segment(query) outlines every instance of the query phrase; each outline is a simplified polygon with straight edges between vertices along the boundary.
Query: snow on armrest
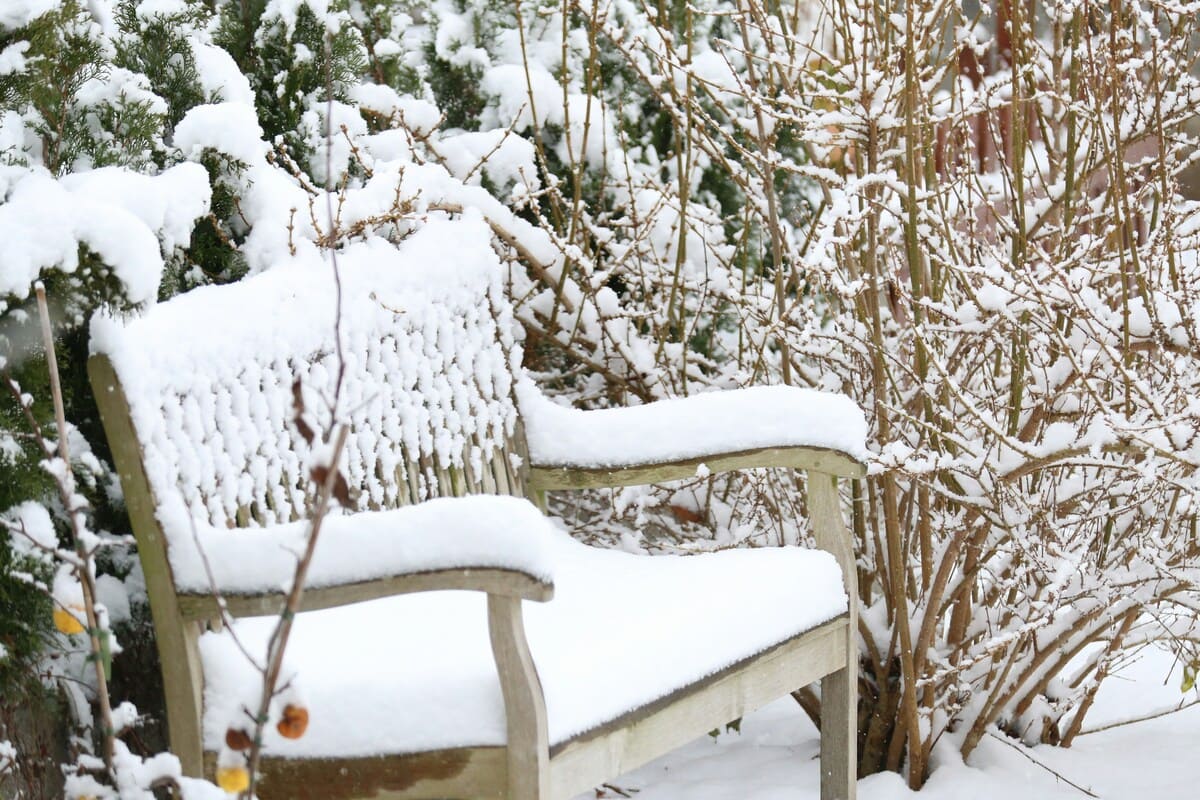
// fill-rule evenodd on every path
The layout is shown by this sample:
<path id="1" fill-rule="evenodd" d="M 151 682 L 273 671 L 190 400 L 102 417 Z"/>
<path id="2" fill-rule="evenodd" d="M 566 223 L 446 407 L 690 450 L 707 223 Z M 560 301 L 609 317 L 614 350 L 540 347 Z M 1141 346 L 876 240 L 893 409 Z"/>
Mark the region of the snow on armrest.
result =
<path id="1" fill-rule="evenodd" d="M 766 386 L 706 393 L 624 408 L 582 411 L 557 405 L 526 382 L 519 388 L 519 398 L 532 464 L 538 467 L 570 467 L 588 469 L 611 469 L 693 459 L 758 449 L 796 446 L 837 450 L 861 463 L 869 456 L 865 444 L 867 425 L 860 407 L 844 395 L 788 386 Z"/>
<path id="2" fill-rule="evenodd" d="M 498 569 L 518 572 L 549 586 L 553 581 L 548 543 L 554 533 L 550 522 L 527 500 L 499 495 L 436 499 L 395 510 L 330 516 L 325 519 L 308 573 L 306 588 L 316 589 L 398 576 L 454 569 Z M 169 556 L 177 591 L 189 594 L 206 594 L 213 591 L 196 541 L 211 567 L 216 586 L 227 596 L 285 592 L 290 586 L 299 554 L 303 551 L 309 524 L 304 521 L 257 529 L 220 529 L 198 522 L 193 537 L 187 517 L 164 512 L 164 527 L 170 540 Z"/>

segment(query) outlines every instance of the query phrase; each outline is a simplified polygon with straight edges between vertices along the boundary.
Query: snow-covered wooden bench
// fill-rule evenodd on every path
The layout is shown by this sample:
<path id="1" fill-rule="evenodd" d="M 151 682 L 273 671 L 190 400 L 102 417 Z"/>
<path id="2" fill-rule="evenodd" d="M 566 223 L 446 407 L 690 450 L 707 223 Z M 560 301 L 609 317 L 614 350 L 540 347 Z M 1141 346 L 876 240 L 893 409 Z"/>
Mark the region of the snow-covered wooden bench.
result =
<path id="1" fill-rule="evenodd" d="M 335 289 L 329 267 L 315 253 L 230 286 L 196 289 L 128 321 L 102 315 L 93 321 L 89 369 L 138 544 L 158 639 L 172 748 L 190 775 L 213 769 L 227 727 L 253 700 L 260 679 L 221 624 L 212 584 L 221 590 L 242 645 L 262 653 L 306 529 L 309 446 L 293 424 L 293 381 L 298 378 L 314 426 L 327 425 L 341 351 L 346 369 L 336 406 L 352 427 L 342 464 L 355 494 L 351 507 L 326 520 L 287 655 L 292 685 L 311 713 L 307 735 L 291 741 L 268 729 L 262 798 L 570 798 L 819 678 L 822 682 L 821 798 L 854 798 L 855 722 L 853 559 L 836 488 L 836 476 L 861 476 L 865 426 L 860 412 L 844 397 L 783 387 L 720 392 L 622 410 L 578 411 L 552 404 L 523 375 L 515 329 L 486 224 L 433 220 L 397 248 L 358 244 L 340 255 L 343 298 L 340 349 L 334 338 Z M 763 548 L 684 557 L 639 556 L 583 546 L 556 529 L 529 500 L 553 490 L 638 484 L 693 477 L 702 466 L 710 471 L 766 466 L 806 470 L 810 523 L 819 549 Z"/>

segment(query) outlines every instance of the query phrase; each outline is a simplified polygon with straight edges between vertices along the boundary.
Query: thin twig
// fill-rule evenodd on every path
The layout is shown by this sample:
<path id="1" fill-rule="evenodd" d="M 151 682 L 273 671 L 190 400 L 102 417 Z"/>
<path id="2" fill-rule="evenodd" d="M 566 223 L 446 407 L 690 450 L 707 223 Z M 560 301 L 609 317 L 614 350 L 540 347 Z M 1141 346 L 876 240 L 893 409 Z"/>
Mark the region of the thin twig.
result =
<path id="1" fill-rule="evenodd" d="M 100 718 L 102 753 L 106 768 L 114 779 L 113 768 L 116 734 L 109 695 L 102 638 L 108 636 L 107 631 L 101 629 L 96 607 L 96 586 L 91 567 L 94 554 L 85 541 L 84 517 L 85 507 L 79 504 L 71 466 L 62 390 L 44 286 L 38 283 L 35 288 L 43 341 L 45 348 L 58 437 L 58 456 L 61 461 L 61 469 L 52 472 L 70 527 L 77 555 L 81 563 L 72 566 L 82 588 L 90 647 L 96 682 L 95 687 Z"/>
<path id="2" fill-rule="evenodd" d="M 1021 747 L 1009 741 L 1004 737 L 998 735 L 993 732 L 989 731 L 988 735 L 1015 750 L 1025 758 L 1053 775 L 1058 779 L 1090 797 L 1099 798 L 1100 796 L 1072 781 L 1060 773 L 1034 758 Z"/>
<path id="3" fill-rule="evenodd" d="M 264 672 L 262 690 L 257 711 L 254 716 L 255 727 L 248 765 L 250 783 L 243 796 L 248 800 L 254 796 L 262 750 L 262 733 L 268 720 L 271 702 L 278 693 L 276 687 L 283 665 L 283 659 L 296 615 L 300 612 L 307 574 L 336 483 L 339 477 L 338 464 L 349 433 L 348 425 L 342 425 L 338 428 L 327 473 L 320 489 L 320 493 L 308 536 L 305 551 L 298 561 L 296 571 L 277 625 L 268 644 L 268 663 Z"/>
<path id="4" fill-rule="evenodd" d="M 195 520 L 189 517 L 189 523 L 194 543 L 200 558 L 211 591 L 217 603 L 219 613 L 222 624 L 237 648 L 250 663 L 261 673 L 265 668 L 258 662 L 244 645 L 236 631 L 233 618 L 228 612 L 227 604 L 222 591 L 216 579 L 207 554 L 201 542 Z"/>
<path id="5" fill-rule="evenodd" d="M 296 615 L 300 612 L 308 570 L 314 556 L 317 542 L 340 476 L 339 465 L 350 431 L 348 424 L 339 424 L 335 430 L 332 450 L 326 470 L 314 508 L 303 554 L 299 557 L 283 610 L 268 643 L 266 668 L 262 671 L 263 679 L 257 712 L 253 715 L 254 731 L 247 761 L 249 784 L 241 796 L 247 800 L 254 796 L 262 753 L 264 728 L 267 723 L 272 701 L 290 686 L 290 679 L 280 688 L 276 688 L 283 666 L 283 660 Z M 333 98 L 331 36 L 327 31 L 324 42 L 325 72 L 327 96 L 326 116 L 325 191 L 327 216 L 330 229 L 329 251 L 336 290 L 336 309 L 334 325 L 335 352 L 338 363 L 333 398 L 330 408 L 330 424 L 337 423 L 346 363 L 343 347 L 343 285 L 337 261 L 337 223 L 332 204 L 332 126 Z"/>
<path id="6" fill-rule="evenodd" d="M 1078 736 L 1101 732 L 1132 724 L 1168 716 L 1200 704 L 1200 698 L 1196 698 L 1190 701 L 1181 701 L 1178 706 L 1162 710 L 1141 716 L 1105 724 L 1079 732 Z"/>

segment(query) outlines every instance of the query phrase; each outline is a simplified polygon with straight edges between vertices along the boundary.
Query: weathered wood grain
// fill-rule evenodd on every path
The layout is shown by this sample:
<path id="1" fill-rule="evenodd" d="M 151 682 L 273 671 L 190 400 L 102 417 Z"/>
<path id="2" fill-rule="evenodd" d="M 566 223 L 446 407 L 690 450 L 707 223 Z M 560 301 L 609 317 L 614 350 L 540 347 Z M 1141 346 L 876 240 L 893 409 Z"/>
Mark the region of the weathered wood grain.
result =
<path id="1" fill-rule="evenodd" d="M 857 772 L 857 686 L 858 652 L 854 637 L 847 637 L 840 659 L 845 667 L 823 678 L 821 686 L 821 800 L 855 800 Z M 849 611 L 849 630 L 857 632 L 857 569 L 849 532 L 844 523 L 835 479 L 819 473 L 809 473 L 807 480 L 808 509 L 817 546 L 835 555 L 842 569 L 847 594 L 851 601 Z"/>
<path id="2" fill-rule="evenodd" d="M 802 634 L 551 749 L 542 688 L 524 635 L 521 600 L 548 601 L 554 586 L 517 571 L 482 568 L 423 572 L 306 590 L 302 610 L 326 608 L 410 592 L 471 589 L 488 593 L 489 630 L 506 708 L 508 746 L 457 749 L 374 758 L 288 760 L 267 758 L 260 796 L 267 800 L 365 797 L 420 800 L 445 797 L 526 800 L 563 800 L 612 778 L 814 680 L 823 680 L 821 800 L 853 800 L 855 788 L 857 613 L 853 603 L 848 614 Z M 546 491 L 655 483 L 694 476 L 702 463 L 711 473 L 762 466 L 808 470 L 808 508 L 817 545 L 833 554 L 843 569 L 848 596 L 857 597 L 855 559 L 838 498 L 836 477 L 862 477 L 865 466 L 843 452 L 821 448 L 779 447 L 720 453 L 665 463 L 594 469 L 531 464 L 519 423 L 512 439 L 480 468 L 447 469 L 419 457 L 397 469 L 398 503 L 419 502 L 425 488 L 429 495 L 478 491 L 527 494 L 544 509 Z M 201 623 L 219 617 L 218 600 L 207 594 L 177 594 L 129 406 L 109 359 L 99 355 L 89 360 L 89 373 L 124 491 L 146 578 L 164 677 L 171 744 L 187 775 L 198 775 L 216 756 L 203 753 L 201 735 L 202 674 L 197 645 Z M 278 613 L 283 594 L 226 596 L 226 610 L 235 617 Z M 237 514 L 238 525 L 263 517 L 263 509 L 249 508 Z"/>
<path id="3" fill-rule="evenodd" d="M 371 798 L 375 800 L 440 800 L 444 798 L 458 798 L 462 800 L 503 800 L 506 795 L 507 761 L 504 746 L 450 749 L 411 754 L 350 758 L 290 759 L 266 757 L 262 762 L 262 779 L 255 791 L 260 800 L 351 800 L 355 798 Z M 205 755 L 206 773 L 211 775 L 215 773 L 216 754 L 208 751 Z"/>
<path id="4" fill-rule="evenodd" d="M 89 377 L 122 487 L 124 498 L 142 565 L 156 633 L 157 647 L 163 676 L 169 738 L 171 751 L 179 757 L 184 774 L 199 777 L 202 769 L 201 713 L 202 693 L 202 673 L 197 644 L 200 631 L 196 623 L 186 621 L 179 604 L 167 556 L 166 542 L 155 513 L 157 505 L 144 469 L 142 456 L 124 392 L 108 358 L 99 354 L 88 360 Z"/>
<path id="5" fill-rule="evenodd" d="M 488 595 L 489 632 L 505 705 L 507 740 L 507 797 L 511 800 L 544 800 L 548 799 L 549 756 L 547 719 L 542 687 L 526 638 L 519 598 Z"/>
<path id="6" fill-rule="evenodd" d="M 714 675 L 553 748 L 550 764 L 550 796 L 556 800 L 564 800 L 643 764 L 799 688 L 844 667 L 849 618 L 842 616 L 779 644 L 762 653 L 747 658 Z"/>
<path id="7" fill-rule="evenodd" d="M 857 478 L 866 474 L 864 465 L 842 452 L 830 449 L 803 447 L 777 447 L 711 454 L 677 461 L 602 468 L 531 464 L 530 485 L 533 490 L 580 489 L 643 485 L 695 477 L 701 464 L 711 473 L 716 473 L 750 468 L 773 467 L 791 468 L 823 473 L 831 476 Z"/>
<path id="8" fill-rule="evenodd" d="M 511 597 L 543 602 L 553 598 L 553 584 L 540 581 L 524 573 L 494 568 L 465 568 L 421 572 L 385 577 L 376 580 L 305 589 L 301 604 L 301 611 L 317 610 L 407 593 L 448 590 L 462 590 L 479 591 L 501 597 Z M 224 595 L 226 610 L 233 617 L 259 616 L 279 613 L 285 597 L 281 591 L 251 595 Z M 183 618 L 191 620 L 210 619 L 219 616 L 218 599 L 211 594 L 178 594 L 178 604 Z"/>

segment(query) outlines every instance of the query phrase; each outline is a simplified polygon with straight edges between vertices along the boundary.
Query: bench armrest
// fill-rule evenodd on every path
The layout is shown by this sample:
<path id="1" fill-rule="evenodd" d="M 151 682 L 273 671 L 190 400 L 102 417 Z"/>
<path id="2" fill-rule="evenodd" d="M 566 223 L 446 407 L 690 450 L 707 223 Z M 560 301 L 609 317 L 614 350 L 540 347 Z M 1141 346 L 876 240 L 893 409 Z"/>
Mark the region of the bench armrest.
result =
<path id="1" fill-rule="evenodd" d="M 713 392 L 626 408 L 583 411 L 556 405 L 527 383 L 518 392 L 529 445 L 532 487 L 536 489 L 588 488 L 653 483 L 695 476 L 702 465 L 710 472 L 756 467 L 788 467 L 816 471 L 840 477 L 862 477 L 865 473 L 867 424 L 860 409 L 844 395 L 786 386 L 771 386 Z"/>
<path id="2" fill-rule="evenodd" d="M 536 580 L 524 573 L 510 570 L 484 568 L 480 569 L 450 569 L 400 575 L 331 586 L 307 588 L 302 596 L 301 611 L 312 611 L 413 592 L 452 590 L 480 591 L 490 595 L 543 602 L 553 598 L 553 585 Z M 221 595 L 226 613 L 233 618 L 278 614 L 287 596 L 281 591 Z M 220 616 L 220 603 L 212 593 L 195 593 L 179 592 L 178 599 L 180 612 L 184 620 L 214 619 Z"/>
<path id="3" fill-rule="evenodd" d="M 325 520 L 309 571 L 301 608 L 311 610 L 409 592 L 441 590 L 477 590 L 500 596 L 543 601 L 553 597 L 553 578 L 547 542 L 554 532 L 548 520 L 528 501 L 514 497 L 478 496 L 462 498 L 444 498 L 394 510 L 329 517 Z M 229 613 L 234 617 L 276 613 L 286 594 L 308 531 L 308 522 L 289 523 L 256 530 L 230 530 L 197 525 L 194 534 L 184 531 L 192 526 L 181 508 L 175 513 L 163 513 L 164 528 L 176 528 L 169 555 L 182 615 L 190 619 L 215 617 L 220 611 L 213 589 L 221 593 Z"/>

